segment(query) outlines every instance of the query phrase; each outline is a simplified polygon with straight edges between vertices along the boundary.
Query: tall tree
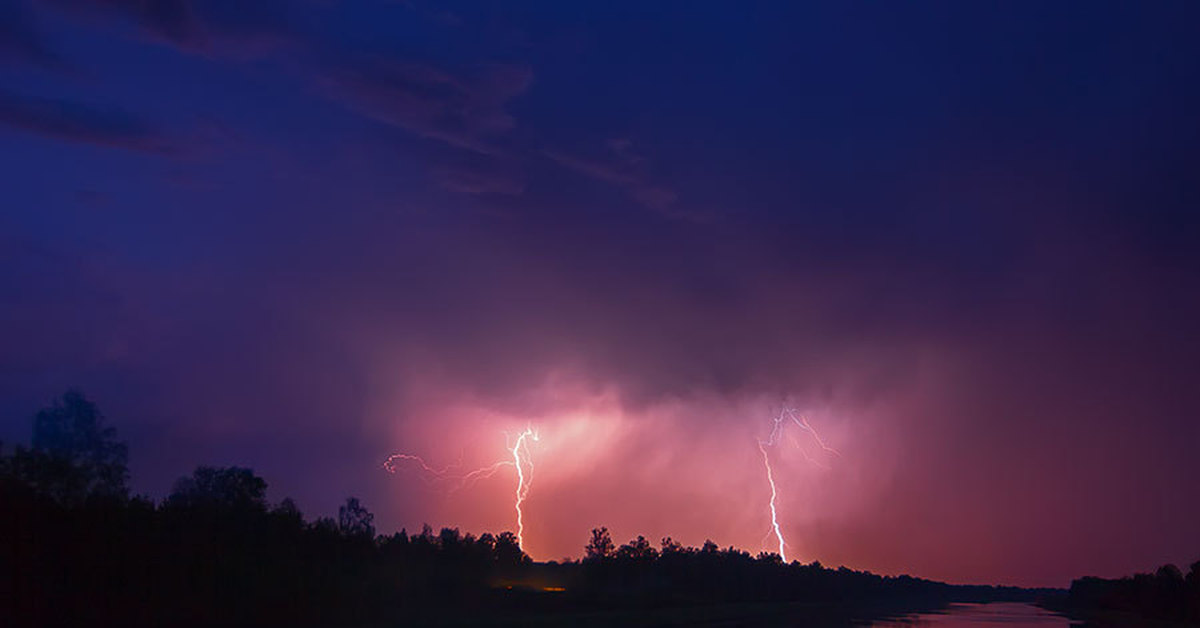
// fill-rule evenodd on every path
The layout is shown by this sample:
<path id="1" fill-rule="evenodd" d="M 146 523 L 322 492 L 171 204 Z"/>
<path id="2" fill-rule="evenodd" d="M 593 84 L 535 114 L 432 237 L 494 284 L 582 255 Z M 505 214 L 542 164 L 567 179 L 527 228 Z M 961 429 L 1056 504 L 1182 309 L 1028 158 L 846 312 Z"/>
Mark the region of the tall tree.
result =
<path id="1" fill-rule="evenodd" d="M 32 451 L 17 450 L 13 462 L 19 474 L 32 485 L 65 503 L 76 503 L 92 496 L 125 498 L 128 494 L 128 449 L 125 443 L 117 440 L 115 428 L 109 426 L 97 406 L 77 390 L 71 389 L 35 415 L 33 425 Z"/>
<path id="2" fill-rule="evenodd" d="M 255 475 L 251 469 L 240 467 L 221 467 L 199 466 L 189 477 L 181 477 L 175 482 L 172 493 L 168 496 L 167 504 L 174 507 L 188 507 L 225 508 L 259 510 L 266 510 L 266 481 Z"/>
<path id="3" fill-rule="evenodd" d="M 374 515 L 365 508 L 356 497 L 350 497 L 339 509 L 339 531 L 345 536 L 360 536 L 368 538 L 374 538 L 374 531 L 373 523 Z"/>
<path id="4" fill-rule="evenodd" d="M 598 560 L 610 558 L 615 554 L 615 546 L 607 527 L 602 527 L 591 530 L 591 539 L 585 548 L 586 553 L 585 558 L 591 560 Z"/>

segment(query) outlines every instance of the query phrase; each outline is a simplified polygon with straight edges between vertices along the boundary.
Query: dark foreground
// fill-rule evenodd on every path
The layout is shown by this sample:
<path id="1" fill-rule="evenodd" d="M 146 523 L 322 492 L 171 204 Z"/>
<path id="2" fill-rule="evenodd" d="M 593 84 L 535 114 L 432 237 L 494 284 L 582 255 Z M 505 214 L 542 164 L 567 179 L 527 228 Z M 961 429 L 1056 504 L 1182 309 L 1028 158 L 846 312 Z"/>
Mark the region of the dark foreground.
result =
<path id="1" fill-rule="evenodd" d="M 891 603 L 833 604 L 794 602 L 759 602 L 699 604 L 690 606 L 629 608 L 540 608 L 535 602 L 529 609 L 495 612 L 465 613 L 457 612 L 422 614 L 407 618 L 417 625 L 432 626 L 691 626 L 818 626 L 841 627 L 872 625 L 877 621 L 887 621 L 891 618 L 904 626 L 910 617 L 918 613 L 935 612 L 954 605 L 941 604 L 928 608 L 915 607 L 912 601 L 896 600 Z"/>
<path id="2" fill-rule="evenodd" d="M 1185 576 L 1170 565 L 1153 574 L 1118 580 L 1081 579 L 1068 592 L 984 586 L 956 586 L 907 576 L 885 577 L 865 572 L 782 561 L 778 555 L 721 548 L 710 541 L 695 549 L 663 537 L 656 545 L 641 537 L 617 547 L 604 527 L 593 530 L 582 561 L 535 563 L 521 550 L 513 533 L 464 535 L 455 529 L 376 535 L 370 511 L 350 497 L 336 519 L 306 520 L 290 499 L 273 505 L 266 501 L 266 482 L 248 469 L 202 467 L 177 481 L 171 494 L 160 502 L 128 495 L 127 451 L 94 405 L 75 390 L 35 415 L 32 445 L 0 453 L 0 626 L 212 626 L 575 625 L 795 625 L 842 626 L 940 608 L 955 602 L 1034 601 L 1093 618 L 1132 617 L 1171 624 L 1200 621 L 1200 562 Z"/>
<path id="3" fill-rule="evenodd" d="M 261 480 L 241 469 L 201 469 L 164 502 L 95 496 L 67 505 L 27 484 L 9 479 L 0 483 L 0 552 L 3 625 L 243 626 L 528 625 L 707 625 L 795 623 L 835 626 L 938 607 L 957 600 L 1030 599 L 1036 592 L 1010 588 L 953 586 L 912 577 L 888 577 L 816 564 L 784 563 L 774 554 L 752 555 L 732 548 L 688 548 L 666 538 L 656 547 L 640 537 L 618 548 L 603 529 L 595 530 L 584 560 L 565 563 L 534 563 L 521 551 L 511 533 L 474 537 L 451 529 L 375 536 L 365 509 L 344 508 L 340 520 L 305 521 L 289 503 L 269 508 L 257 495 Z"/>
<path id="4" fill-rule="evenodd" d="M 1086 622 L 1088 626 L 1115 627 L 1176 628 L 1186 626 L 1200 626 L 1200 561 L 1193 563 L 1186 575 L 1174 565 L 1164 565 L 1153 573 L 1142 573 L 1115 579 L 1087 577 L 1076 579 L 1067 592 L 1043 597 L 1040 601 L 1041 606 Z"/>

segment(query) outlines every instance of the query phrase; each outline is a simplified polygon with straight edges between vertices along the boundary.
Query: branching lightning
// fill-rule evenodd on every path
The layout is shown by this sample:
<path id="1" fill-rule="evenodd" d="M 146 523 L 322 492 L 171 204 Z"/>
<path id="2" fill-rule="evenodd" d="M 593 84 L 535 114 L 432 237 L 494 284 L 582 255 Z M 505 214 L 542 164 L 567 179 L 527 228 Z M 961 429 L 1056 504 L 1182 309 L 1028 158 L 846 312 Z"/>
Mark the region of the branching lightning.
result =
<path id="1" fill-rule="evenodd" d="M 515 504 L 518 544 L 523 545 L 524 520 L 522 506 L 529 492 L 532 479 L 533 467 L 528 441 L 539 441 L 538 431 L 529 426 L 513 440 L 506 433 L 506 448 L 512 457 L 465 473 L 451 473 L 461 467 L 461 460 L 457 463 L 440 468 L 430 465 L 421 456 L 405 453 L 390 454 L 383 464 L 383 468 L 392 474 L 396 473 L 404 462 L 414 463 L 423 481 L 430 485 L 438 484 L 446 487 L 446 493 L 452 493 L 472 485 L 477 481 L 491 477 L 503 467 L 513 467 L 517 470 L 518 482 L 515 493 Z"/>
<path id="2" fill-rule="evenodd" d="M 769 510 L 771 518 L 771 529 L 765 536 L 769 537 L 773 534 L 776 538 L 780 557 L 786 564 L 787 560 L 785 551 L 786 543 L 782 534 L 778 519 L 777 499 L 778 493 L 767 449 L 776 446 L 782 437 L 785 420 L 789 419 L 803 430 L 809 433 L 822 450 L 836 456 L 840 456 L 839 452 L 828 446 L 804 416 L 797 414 L 795 410 L 785 406 L 773 420 L 772 428 L 767 440 L 758 440 L 757 445 L 762 455 L 767 479 L 771 492 L 769 504 Z M 789 433 L 789 437 L 809 462 L 822 467 L 826 467 L 810 456 Z"/>
<path id="3" fill-rule="evenodd" d="M 472 485 L 479 480 L 491 477 L 505 467 L 516 469 L 517 482 L 513 495 L 516 524 L 516 540 L 519 546 L 524 547 L 524 504 L 529 494 L 534 468 L 530 443 L 539 441 L 539 432 L 528 426 L 516 435 L 506 433 L 506 449 L 509 456 L 492 464 L 461 473 L 461 461 L 441 468 L 435 467 L 418 455 L 407 453 L 397 453 L 389 456 L 382 465 L 388 472 L 397 473 L 406 465 L 415 468 L 425 482 L 445 489 L 448 494 Z M 821 451 L 831 456 L 840 457 L 840 453 L 825 441 L 805 416 L 786 406 L 773 419 L 768 438 L 757 440 L 756 444 L 762 457 L 766 479 L 771 492 L 768 506 L 771 523 L 763 542 L 772 536 L 779 555 L 787 563 L 787 545 L 780 522 L 779 487 L 776 482 L 776 468 L 772 466 L 771 449 L 777 449 L 786 436 L 809 463 L 825 468 L 829 468 L 808 452 L 815 448 L 802 446 L 793 433 L 785 429 L 790 424 L 807 434 Z"/>
<path id="4" fill-rule="evenodd" d="M 827 452 L 840 457 L 840 453 L 836 450 L 828 446 L 816 431 L 809 423 L 806 417 L 802 415 L 797 415 L 795 409 L 785 408 L 785 411 L 796 424 L 809 433 L 821 448 Z"/>
<path id="5" fill-rule="evenodd" d="M 458 483 L 448 492 L 454 492 L 464 488 L 473 484 L 479 480 L 492 477 L 500 468 L 508 466 L 512 464 L 509 460 L 501 460 L 489 466 L 476 469 L 458 478 Z"/>
<path id="6" fill-rule="evenodd" d="M 446 477 L 450 470 L 457 467 L 460 463 L 456 463 L 440 469 L 435 468 L 426 463 L 420 456 L 402 453 L 390 455 L 384 462 L 383 466 L 389 473 L 395 473 L 399 464 L 403 461 L 411 461 L 416 463 L 422 472 L 422 479 L 428 482 Z"/>

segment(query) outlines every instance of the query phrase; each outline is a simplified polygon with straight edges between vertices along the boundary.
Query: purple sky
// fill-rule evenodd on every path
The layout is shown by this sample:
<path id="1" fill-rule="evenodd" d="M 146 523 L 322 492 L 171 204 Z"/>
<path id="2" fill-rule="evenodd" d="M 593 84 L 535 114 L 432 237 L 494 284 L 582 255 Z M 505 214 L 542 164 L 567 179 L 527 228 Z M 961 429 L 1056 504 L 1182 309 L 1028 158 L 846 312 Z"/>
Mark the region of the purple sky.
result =
<path id="1" fill-rule="evenodd" d="M 591 526 L 608 525 L 620 542 L 636 534 L 767 550 L 768 492 L 758 447 L 783 402 L 802 410 L 840 456 L 823 455 L 795 429 L 774 452 L 788 558 L 952 580 L 1062 586 L 1079 574 L 1114 575 L 1200 559 L 1200 390 L 1192 380 L 1200 369 L 1200 44 L 1195 3 L 932 3 L 910 6 L 846 3 L 583 3 L 0 0 L 0 440 L 27 443 L 32 414 L 69 386 L 82 387 L 130 443 L 134 490 L 158 497 L 197 464 L 246 464 L 268 479 L 272 499 L 293 496 L 309 516 L 332 514 L 347 495 L 359 495 L 385 531 L 427 523 L 479 532 L 514 528 L 512 469 L 453 494 L 425 485 L 414 469 L 388 475 L 379 465 L 397 450 L 467 467 L 505 458 L 505 433 L 537 425 L 536 473 L 526 507 L 526 549 L 538 560 L 580 554 Z"/>

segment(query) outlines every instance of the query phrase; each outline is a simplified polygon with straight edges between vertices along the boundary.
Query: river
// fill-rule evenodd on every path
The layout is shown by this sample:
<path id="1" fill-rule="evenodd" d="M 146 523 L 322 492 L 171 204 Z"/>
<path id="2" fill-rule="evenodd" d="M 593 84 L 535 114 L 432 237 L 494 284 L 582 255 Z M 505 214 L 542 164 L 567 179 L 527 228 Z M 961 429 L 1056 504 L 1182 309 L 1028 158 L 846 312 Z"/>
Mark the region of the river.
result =
<path id="1" fill-rule="evenodd" d="M 940 612 L 922 613 L 900 618 L 875 621 L 869 625 L 874 628 L 909 628 L 926 626 L 940 628 L 1064 628 L 1080 625 L 1065 617 L 1026 603 L 1004 603 L 997 602 L 980 604 L 955 603 Z"/>

